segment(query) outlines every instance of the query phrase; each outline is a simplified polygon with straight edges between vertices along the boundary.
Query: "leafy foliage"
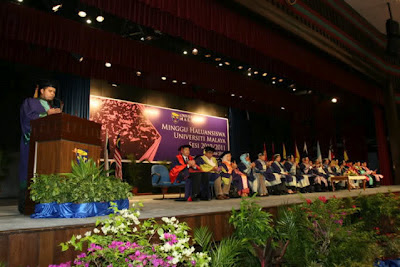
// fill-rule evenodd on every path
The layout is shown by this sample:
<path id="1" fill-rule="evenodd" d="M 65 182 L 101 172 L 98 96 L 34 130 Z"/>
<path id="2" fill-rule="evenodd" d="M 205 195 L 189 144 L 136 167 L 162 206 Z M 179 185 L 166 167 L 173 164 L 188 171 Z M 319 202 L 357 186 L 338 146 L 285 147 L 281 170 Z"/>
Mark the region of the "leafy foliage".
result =
<path id="1" fill-rule="evenodd" d="M 72 168 L 71 173 L 60 174 L 42 175 L 32 178 L 32 182 L 30 187 L 31 191 L 31 199 L 38 203 L 48 203 L 52 202 L 63 203 L 71 202 L 76 203 L 101 202 L 105 202 L 127 198 L 127 197 L 131 196 L 129 184 L 120 181 L 113 176 L 107 176 L 102 167 L 97 166 L 95 162 L 91 159 L 87 161 L 80 160 L 80 164 L 73 161 L 71 164 Z"/>
<path id="2" fill-rule="evenodd" d="M 197 243 L 200 246 L 206 251 L 208 250 L 211 243 L 212 237 L 212 232 L 207 228 L 209 227 L 202 227 L 194 229 L 194 239 Z"/>

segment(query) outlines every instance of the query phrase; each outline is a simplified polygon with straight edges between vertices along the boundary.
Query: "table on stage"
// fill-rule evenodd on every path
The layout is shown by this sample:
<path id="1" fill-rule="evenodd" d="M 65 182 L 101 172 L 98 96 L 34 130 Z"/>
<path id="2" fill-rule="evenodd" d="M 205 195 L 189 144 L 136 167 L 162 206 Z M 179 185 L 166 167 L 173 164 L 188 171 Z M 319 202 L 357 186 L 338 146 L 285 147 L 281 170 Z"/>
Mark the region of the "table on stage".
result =
<path id="1" fill-rule="evenodd" d="M 348 190 L 351 191 L 351 186 L 350 181 L 358 180 L 362 180 L 363 182 L 363 189 L 365 192 L 366 186 L 366 176 L 334 176 L 330 178 L 332 185 L 332 190 L 335 191 L 334 181 L 345 181 L 347 182 Z"/>

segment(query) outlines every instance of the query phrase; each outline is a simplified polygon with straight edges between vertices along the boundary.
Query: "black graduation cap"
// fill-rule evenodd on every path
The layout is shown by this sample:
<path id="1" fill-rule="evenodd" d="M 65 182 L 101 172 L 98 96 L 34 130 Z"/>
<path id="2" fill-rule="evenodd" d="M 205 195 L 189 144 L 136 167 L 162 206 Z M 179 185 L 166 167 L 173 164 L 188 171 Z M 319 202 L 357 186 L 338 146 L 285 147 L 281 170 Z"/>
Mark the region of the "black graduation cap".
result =
<path id="1" fill-rule="evenodd" d="M 230 154 L 231 154 L 231 151 L 226 151 L 222 153 L 220 157 L 222 159 L 225 155 Z"/>
<path id="2" fill-rule="evenodd" d="M 178 151 L 180 151 L 185 148 L 187 148 L 191 149 L 192 147 L 192 146 L 185 144 L 187 145 L 181 145 L 178 149 Z"/>
<path id="3" fill-rule="evenodd" d="M 274 160 L 279 156 L 281 155 L 279 154 L 274 154 L 273 159 L 274 157 Z"/>
<path id="4" fill-rule="evenodd" d="M 45 80 L 44 79 L 37 81 L 38 88 L 39 90 L 44 88 L 51 87 L 57 88 L 58 86 L 57 87 L 57 82 L 49 80 Z"/>
<path id="5" fill-rule="evenodd" d="M 214 148 L 210 146 L 206 146 L 205 148 L 204 146 L 204 152 L 213 152 L 214 154 L 215 150 Z"/>

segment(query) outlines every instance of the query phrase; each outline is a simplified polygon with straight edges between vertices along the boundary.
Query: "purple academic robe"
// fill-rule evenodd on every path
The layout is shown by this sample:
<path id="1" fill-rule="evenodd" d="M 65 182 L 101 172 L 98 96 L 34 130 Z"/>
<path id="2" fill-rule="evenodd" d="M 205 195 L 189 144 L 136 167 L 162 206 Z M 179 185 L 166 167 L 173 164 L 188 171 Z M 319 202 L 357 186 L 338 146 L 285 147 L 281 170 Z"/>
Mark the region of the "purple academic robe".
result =
<path id="1" fill-rule="evenodd" d="M 30 122 L 43 116 L 47 115 L 45 108 L 42 105 L 39 98 L 26 98 L 22 104 L 20 110 L 20 123 L 21 129 L 20 152 L 19 176 L 20 186 L 21 189 L 26 189 L 27 182 L 29 153 L 29 146 L 31 129 Z"/>

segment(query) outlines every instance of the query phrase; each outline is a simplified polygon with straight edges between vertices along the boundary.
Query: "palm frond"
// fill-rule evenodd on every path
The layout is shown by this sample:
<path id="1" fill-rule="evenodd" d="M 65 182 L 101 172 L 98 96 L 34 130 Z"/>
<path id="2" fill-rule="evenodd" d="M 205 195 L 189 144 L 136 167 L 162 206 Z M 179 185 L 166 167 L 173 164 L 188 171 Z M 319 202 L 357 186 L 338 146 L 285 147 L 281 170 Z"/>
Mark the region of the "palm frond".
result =
<path id="1" fill-rule="evenodd" d="M 209 227 L 202 227 L 194 229 L 194 238 L 198 245 L 200 245 L 203 249 L 203 251 L 208 251 L 212 237 L 212 232 L 207 228 Z"/>
<path id="2" fill-rule="evenodd" d="M 217 267 L 238 266 L 239 262 L 239 258 L 241 254 L 244 245 L 242 240 L 240 240 L 230 237 L 231 238 L 223 239 L 218 246 L 211 252 L 211 266 Z"/>

